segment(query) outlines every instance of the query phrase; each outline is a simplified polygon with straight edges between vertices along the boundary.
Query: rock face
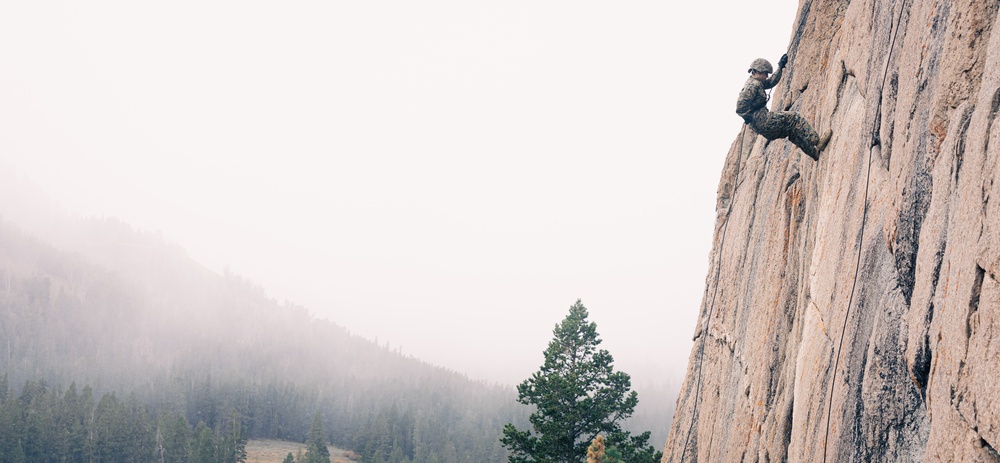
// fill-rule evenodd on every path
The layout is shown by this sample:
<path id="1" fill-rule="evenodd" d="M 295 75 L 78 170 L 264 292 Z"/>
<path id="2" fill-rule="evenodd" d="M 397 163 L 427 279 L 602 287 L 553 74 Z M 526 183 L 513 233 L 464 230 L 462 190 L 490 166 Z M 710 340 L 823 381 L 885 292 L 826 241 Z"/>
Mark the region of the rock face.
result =
<path id="1" fill-rule="evenodd" d="M 885 461 L 1000 462 L 1000 229 L 1000 123 L 994 124 L 1000 107 L 1000 2 L 993 0 L 802 0 L 792 39 L 787 74 L 773 93 L 771 108 L 799 110 L 822 133 L 831 128 L 834 136 L 819 162 L 813 162 L 785 139 L 769 142 L 745 127 L 730 149 L 718 191 L 715 241 L 687 373 L 664 454 L 664 462 L 824 462 Z"/>

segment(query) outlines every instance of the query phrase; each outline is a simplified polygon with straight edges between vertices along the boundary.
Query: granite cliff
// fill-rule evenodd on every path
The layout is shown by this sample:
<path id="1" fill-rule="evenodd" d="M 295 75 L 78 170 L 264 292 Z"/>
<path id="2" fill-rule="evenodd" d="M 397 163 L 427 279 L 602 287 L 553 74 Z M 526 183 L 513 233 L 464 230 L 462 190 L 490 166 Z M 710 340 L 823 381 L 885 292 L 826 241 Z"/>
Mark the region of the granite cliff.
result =
<path id="1" fill-rule="evenodd" d="M 719 185 L 714 243 L 689 365 L 664 453 L 664 462 L 823 462 L 886 461 L 1000 462 L 1000 182 L 1000 124 L 994 124 L 1000 107 L 1000 2 L 993 0 L 802 0 L 792 34 L 785 77 L 772 94 L 771 108 L 798 110 L 822 133 L 831 128 L 834 135 L 818 163 L 806 157 L 787 140 L 766 141 L 747 128 L 735 137 Z"/>

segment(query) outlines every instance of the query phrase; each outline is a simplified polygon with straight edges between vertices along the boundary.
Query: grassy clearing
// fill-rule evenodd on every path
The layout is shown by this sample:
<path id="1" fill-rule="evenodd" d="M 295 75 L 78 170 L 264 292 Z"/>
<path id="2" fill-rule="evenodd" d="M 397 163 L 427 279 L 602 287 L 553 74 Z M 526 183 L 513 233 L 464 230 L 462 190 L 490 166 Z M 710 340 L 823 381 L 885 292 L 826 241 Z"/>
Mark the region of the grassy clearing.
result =
<path id="1" fill-rule="evenodd" d="M 304 454 L 305 450 L 305 444 L 296 442 L 271 440 L 249 440 L 246 446 L 247 456 L 248 454 L 247 463 L 282 463 L 288 453 L 298 456 L 300 449 Z M 331 457 L 331 463 L 356 463 L 359 457 L 353 452 L 328 445 Z"/>

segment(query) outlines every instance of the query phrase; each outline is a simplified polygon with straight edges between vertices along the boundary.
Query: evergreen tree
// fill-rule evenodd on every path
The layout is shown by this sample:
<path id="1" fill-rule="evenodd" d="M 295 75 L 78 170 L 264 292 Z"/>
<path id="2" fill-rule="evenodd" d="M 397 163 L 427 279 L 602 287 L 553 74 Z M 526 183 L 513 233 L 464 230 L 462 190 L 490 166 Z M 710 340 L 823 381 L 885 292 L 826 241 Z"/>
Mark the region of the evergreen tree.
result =
<path id="1" fill-rule="evenodd" d="M 191 454 L 192 431 L 189 423 L 185 417 L 181 415 L 171 413 L 167 413 L 160 418 L 158 432 L 159 448 L 158 455 L 161 463 L 189 463 Z"/>
<path id="2" fill-rule="evenodd" d="M 637 436 L 632 436 L 627 432 L 616 433 L 609 436 L 608 441 L 607 454 L 617 459 L 612 461 L 623 461 L 639 463 L 659 463 L 662 457 L 662 452 L 658 451 L 647 443 L 651 433 L 647 431 Z"/>
<path id="3" fill-rule="evenodd" d="M 125 437 L 125 406 L 111 393 L 103 395 L 96 408 L 93 430 L 94 450 L 95 460 L 103 462 L 120 463 L 126 463 L 125 456 L 128 444 Z"/>
<path id="4" fill-rule="evenodd" d="M 290 451 L 285 458 L 282 463 L 295 463 L 295 460 L 293 455 Z"/>
<path id="5" fill-rule="evenodd" d="M 624 462 L 620 452 L 617 448 L 613 447 L 606 448 L 606 453 L 607 463 L 613 463 Z M 655 461 L 659 462 L 661 458 L 657 457 Z M 653 447 L 648 447 L 651 449 Z"/>
<path id="6" fill-rule="evenodd" d="M 217 463 L 216 448 L 216 439 L 214 434 L 210 428 L 201 420 L 196 428 L 195 433 L 191 462 L 196 463 Z"/>
<path id="7" fill-rule="evenodd" d="M 14 448 L 11 454 L 10 461 L 14 463 L 25 463 L 29 461 L 26 456 L 22 446 L 19 441 Z"/>
<path id="8" fill-rule="evenodd" d="M 55 394 L 49 391 L 45 382 L 41 381 L 37 383 L 28 383 L 21 395 L 27 399 L 23 401 L 27 407 L 23 447 L 27 461 L 56 461 L 58 457 L 57 441 L 58 437 L 55 420 L 56 406 Z"/>
<path id="9" fill-rule="evenodd" d="M 556 463 L 571 463 L 582 462 L 586 456 L 588 444 L 600 434 L 607 434 L 609 442 L 630 444 L 635 447 L 631 453 L 621 452 L 629 463 L 652 463 L 659 460 L 658 452 L 646 445 L 647 433 L 634 438 L 620 428 L 620 422 L 632 414 L 638 402 L 637 393 L 631 390 L 630 375 L 613 370 L 613 358 L 607 350 L 597 350 L 600 343 L 595 323 L 587 322 L 588 312 L 579 299 L 571 308 L 567 316 L 553 331 L 554 337 L 544 352 L 545 360 L 539 371 L 517 386 L 519 403 L 536 406 L 536 410 L 529 418 L 533 430 L 519 430 L 512 424 L 506 424 L 501 441 L 510 451 L 509 463 L 547 462 Z"/>
<path id="10" fill-rule="evenodd" d="M 60 422 L 60 431 L 62 435 L 60 444 L 63 448 L 65 458 L 60 460 L 69 463 L 85 463 L 90 461 L 90 454 L 88 442 L 88 436 L 90 428 L 90 418 L 94 406 L 90 387 L 85 387 L 82 393 L 78 393 L 75 383 L 70 385 L 69 389 L 65 392 L 59 418 Z"/>
<path id="11" fill-rule="evenodd" d="M 26 408 L 21 401 L 13 398 L 9 398 L 0 404 L 0 463 L 23 463 L 25 459 L 23 446 L 25 429 L 24 422 L 24 418 Z"/>
<path id="12" fill-rule="evenodd" d="M 322 426 L 322 421 L 318 411 L 314 416 L 313 424 L 308 433 L 307 448 L 303 463 L 330 463 L 330 456 Z"/>
<path id="13" fill-rule="evenodd" d="M 130 463 L 139 463 L 151 461 L 155 454 L 155 420 L 148 415 L 144 406 L 140 404 L 135 394 L 130 394 L 123 406 L 124 417 L 123 421 L 124 425 L 120 430 L 125 442 L 125 449 L 123 461 Z"/>
<path id="14" fill-rule="evenodd" d="M 0 405 L 6 403 L 10 397 L 10 389 L 8 377 L 8 373 L 5 372 L 1 378 L 0 376 Z"/>
<path id="15" fill-rule="evenodd" d="M 222 437 L 221 448 L 221 452 L 224 463 L 242 463 L 246 462 L 247 454 L 245 449 L 247 441 L 245 434 L 244 427 L 237 411 L 233 409 L 226 421 L 226 428 Z"/>

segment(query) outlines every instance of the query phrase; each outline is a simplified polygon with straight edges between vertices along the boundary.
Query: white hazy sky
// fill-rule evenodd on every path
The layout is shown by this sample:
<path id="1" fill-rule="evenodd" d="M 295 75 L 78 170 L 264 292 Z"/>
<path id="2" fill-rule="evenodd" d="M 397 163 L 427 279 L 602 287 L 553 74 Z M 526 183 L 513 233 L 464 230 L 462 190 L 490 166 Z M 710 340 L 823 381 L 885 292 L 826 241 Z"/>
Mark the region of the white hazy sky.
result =
<path id="1" fill-rule="evenodd" d="M 261 284 L 274 298 L 296 302 L 363 335 L 474 377 L 516 384 L 538 368 L 552 329 L 580 297 L 621 369 L 638 381 L 670 381 L 683 375 L 709 262 L 715 195 L 722 161 L 742 122 L 733 111 L 749 62 L 760 55 L 775 62 L 789 43 L 797 1 L 392 1 L 51 1 L 5 1 L 0 7 L 0 168 L 11 169 L 33 181 L 69 210 L 82 215 L 115 216 L 143 230 L 158 230 L 212 270 L 229 270 Z"/>

